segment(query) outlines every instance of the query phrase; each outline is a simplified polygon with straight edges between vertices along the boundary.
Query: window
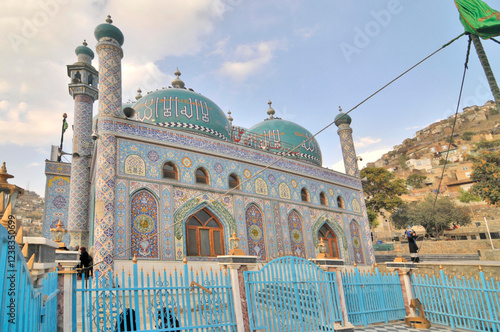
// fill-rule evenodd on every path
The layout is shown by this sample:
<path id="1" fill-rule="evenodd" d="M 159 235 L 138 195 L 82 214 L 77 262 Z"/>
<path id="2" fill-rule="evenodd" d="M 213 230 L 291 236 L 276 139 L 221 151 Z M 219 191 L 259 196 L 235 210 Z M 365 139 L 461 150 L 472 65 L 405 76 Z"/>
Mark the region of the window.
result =
<path id="1" fill-rule="evenodd" d="M 207 184 L 209 184 L 209 179 L 206 171 L 202 168 L 198 168 L 196 171 L 195 175 L 196 177 L 196 183 Z"/>
<path id="2" fill-rule="evenodd" d="M 166 162 L 163 166 L 163 178 L 173 179 L 177 180 L 178 178 L 178 174 L 177 169 L 174 163 L 170 162 Z"/>
<path id="3" fill-rule="evenodd" d="M 447 148 L 447 145 L 443 145 L 442 148 L 442 150 L 447 150 L 448 146 Z"/>
<path id="4" fill-rule="evenodd" d="M 476 235 L 472 234 L 474 235 L 471 235 L 471 240 L 476 240 Z"/>
<path id="5" fill-rule="evenodd" d="M 468 170 L 468 166 L 462 166 L 462 169 L 463 171 L 467 171 Z"/>
<path id="6" fill-rule="evenodd" d="M 342 209 L 346 208 L 344 206 L 344 202 L 341 196 L 339 196 L 341 195 L 337 196 L 337 204 L 338 208 Z"/>
<path id="7" fill-rule="evenodd" d="M 214 257 L 218 255 L 222 255 L 224 252 L 223 237 L 223 228 L 219 222 L 207 209 L 204 209 L 189 217 L 186 223 L 187 247 L 187 252 L 188 256 L 209 256 Z"/>
<path id="8" fill-rule="evenodd" d="M 435 147 L 433 147 L 429 150 L 432 152 L 435 152 Z"/>
<path id="9" fill-rule="evenodd" d="M 487 239 L 487 237 L 485 233 L 479 233 L 480 240 L 481 239 Z"/>
<path id="10" fill-rule="evenodd" d="M 238 177 L 234 174 L 230 174 L 228 180 L 228 185 L 231 190 L 233 188 L 240 189 L 242 188 L 238 188 L 240 183 Z"/>
<path id="11" fill-rule="evenodd" d="M 309 202 L 309 195 L 306 189 L 304 188 L 302 188 L 301 193 L 301 197 L 302 201 Z"/>
<path id="12" fill-rule="evenodd" d="M 327 225 L 328 224 L 324 224 L 320 229 L 318 232 L 318 240 L 324 239 L 323 240 L 323 241 L 326 246 L 326 253 L 327 257 L 332 258 L 339 258 L 338 254 L 337 239 L 336 235 L 335 234 Z"/>
<path id="13" fill-rule="evenodd" d="M 322 205 L 326 205 L 324 206 L 328 205 L 326 196 L 324 192 L 321 192 L 320 195 L 320 204 Z"/>

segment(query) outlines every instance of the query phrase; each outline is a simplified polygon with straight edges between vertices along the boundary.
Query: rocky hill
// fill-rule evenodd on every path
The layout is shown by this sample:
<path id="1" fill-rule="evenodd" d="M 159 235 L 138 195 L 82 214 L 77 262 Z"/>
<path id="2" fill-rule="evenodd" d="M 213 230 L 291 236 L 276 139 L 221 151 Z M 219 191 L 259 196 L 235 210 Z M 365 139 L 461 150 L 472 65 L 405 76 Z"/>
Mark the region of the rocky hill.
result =
<path id="1" fill-rule="evenodd" d="M 393 150 L 385 154 L 375 162 L 367 164 L 367 167 L 382 167 L 392 172 L 397 177 L 407 180 L 409 194 L 402 197 L 404 201 L 408 202 L 421 200 L 430 193 L 437 192 L 446 157 L 447 162 L 440 191 L 443 195 L 456 199 L 469 190 L 473 183 L 470 178 L 472 171 L 472 163 L 467 160 L 467 155 L 473 155 L 480 150 L 500 151 L 500 117 L 493 101 L 488 101 L 485 105 L 466 107 L 458 115 L 450 147 L 450 138 L 453 129 L 454 115 L 448 118 L 432 124 L 416 132 L 413 138 L 407 138 L 401 144 L 394 146 Z M 471 204 L 473 224 L 469 227 L 478 229 L 469 229 L 468 232 L 484 232 L 484 216 L 492 219 L 493 232 L 500 230 L 500 209 L 492 207 L 482 201 Z M 393 230 L 389 222 L 384 219 L 376 230 L 379 235 L 385 238 L 389 237 L 393 234 L 399 234 L 399 230 Z"/>
<path id="2" fill-rule="evenodd" d="M 22 224 L 24 232 L 24 236 L 41 236 L 42 221 L 43 217 L 44 199 L 40 197 L 37 193 L 33 192 L 34 191 L 25 190 L 24 195 L 20 196 L 17 200 L 16 205 L 16 219 L 22 221 Z"/>

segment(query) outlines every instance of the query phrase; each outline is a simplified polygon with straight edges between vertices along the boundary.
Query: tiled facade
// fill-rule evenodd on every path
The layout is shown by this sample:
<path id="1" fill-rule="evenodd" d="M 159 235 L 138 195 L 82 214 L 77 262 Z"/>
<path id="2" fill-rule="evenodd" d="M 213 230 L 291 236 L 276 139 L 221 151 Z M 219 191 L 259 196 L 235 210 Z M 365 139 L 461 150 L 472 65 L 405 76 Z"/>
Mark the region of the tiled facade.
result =
<path id="1" fill-rule="evenodd" d="M 216 261 L 215 257 L 187 256 L 186 221 L 194 214 L 203 209 L 209 212 L 218 222 L 222 229 L 221 244 L 227 254 L 230 248 L 229 239 L 235 232 L 240 239 L 240 246 L 246 254 L 257 256 L 262 262 L 280 255 L 294 255 L 313 259 L 318 253 L 318 229 L 325 224 L 335 233 L 338 240 L 339 256 L 348 263 L 371 264 L 374 260 L 366 211 L 364 203 L 350 126 L 338 128 L 348 175 L 321 167 L 321 153 L 318 146 L 315 163 L 303 158 L 284 157 L 279 154 L 239 143 L 235 140 L 217 135 L 198 128 L 196 123 L 182 123 L 178 126 L 171 127 L 155 122 L 154 114 L 173 116 L 175 110 L 186 117 L 195 116 L 188 112 L 194 106 L 190 103 L 182 106 L 173 89 L 168 100 L 158 91 L 153 104 L 144 106 L 140 117 L 148 117 L 148 121 L 141 122 L 139 118 L 131 119 L 125 118 L 122 111 L 121 78 L 122 47 L 114 38 L 102 37 L 96 46 L 99 59 L 99 112 L 95 127 L 97 137 L 91 163 L 84 165 L 92 170 L 90 176 L 75 171 L 84 167 L 79 161 L 87 158 L 74 159 L 75 186 L 91 193 L 85 202 L 79 202 L 84 196 L 79 194 L 71 213 L 76 215 L 88 205 L 88 222 L 71 222 L 70 229 L 86 228 L 90 232 L 89 245 L 94 247 L 95 272 L 101 274 L 113 270 L 114 260 L 129 260 L 133 258 L 156 261 Z M 47 204 L 54 206 L 46 209 L 47 221 L 52 223 L 57 213 L 66 221 L 68 212 L 69 166 L 64 176 L 56 166 L 48 164 Z M 82 95 L 75 98 L 75 125 L 79 120 L 91 124 L 91 100 Z M 88 132 L 81 136 L 81 131 L 77 130 L 75 136 L 78 149 L 91 144 Z M 175 165 L 176 179 L 164 177 L 163 168 L 166 162 Z M 197 183 L 196 170 L 202 167 L 209 179 L 208 184 Z M 239 179 L 240 188 L 229 190 L 229 176 Z M 208 113 L 216 109 L 207 107 L 205 116 L 222 116 L 222 123 L 229 123 L 224 114 Z M 79 181 L 86 177 L 92 180 L 89 190 Z M 299 141 L 303 135 L 288 131 Z M 76 150 L 80 156 L 92 151 Z M 214 124 L 206 122 L 206 127 L 212 131 Z M 301 194 L 303 190 L 307 193 L 305 202 Z M 338 206 L 338 197 L 344 204 Z"/>

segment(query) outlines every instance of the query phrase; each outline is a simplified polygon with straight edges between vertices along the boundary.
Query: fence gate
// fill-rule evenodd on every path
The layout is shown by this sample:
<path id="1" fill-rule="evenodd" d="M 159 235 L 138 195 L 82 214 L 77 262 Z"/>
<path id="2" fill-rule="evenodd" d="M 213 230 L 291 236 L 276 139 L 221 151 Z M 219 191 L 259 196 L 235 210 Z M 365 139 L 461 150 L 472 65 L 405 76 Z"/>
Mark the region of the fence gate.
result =
<path id="1" fill-rule="evenodd" d="M 194 271 L 185 264 L 182 271 L 167 272 L 163 270 L 150 273 L 139 272 L 137 264 L 133 264 L 132 275 L 122 272 L 113 276 L 111 274 L 105 279 L 101 277 L 95 279 L 83 280 L 77 284 L 76 275 L 73 282 L 76 294 L 73 305 L 74 309 L 81 303 L 81 309 L 74 322 L 80 332 L 91 332 L 154 331 L 172 332 L 185 331 L 215 331 L 236 332 L 236 324 L 230 279 L 226 271 Z"/>
<path id="2" fill-rule="evenodd" d="M 356 267 L 353 272 L 342 272 L 342 280 L 346 302 L 349 322 L 355 325 L 365 325 L 382 322 L 388 323 L 390 321 L 404 319 L 406 314 L 401 284 L 399 277 L 396 273 L 381 274 L 377 267 L 374 272 L 366 273 L 360 273 Z"/>
<path id="3" fill-rule="evenodd" d="M 281 257 L 268 263 L 259 271 L 244 271 L 244 276 L 250 322 L 251 331 L 263 329 L 267 331 L 334 331 L 334 322 L 344 323 L 342 317 L 335 272 L 325 272 L 309 261 L 298 257 Z"/>

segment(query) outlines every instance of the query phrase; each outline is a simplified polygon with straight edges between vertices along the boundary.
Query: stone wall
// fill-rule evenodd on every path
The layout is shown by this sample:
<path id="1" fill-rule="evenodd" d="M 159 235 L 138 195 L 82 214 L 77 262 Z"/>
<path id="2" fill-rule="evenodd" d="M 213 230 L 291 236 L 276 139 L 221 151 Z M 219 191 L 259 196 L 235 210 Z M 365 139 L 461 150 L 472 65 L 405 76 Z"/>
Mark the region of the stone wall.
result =
<path id="1" fill-rule="evenodd" d="M 419 254 L 425 255 L 428 254 L 478 254 L 478 251 L 491 250 L 491 245 L 489 240 L 449 240 L 437 241 L 426 240 L 422 241 L 417 241 L 417 244 L 420 249 Z M 395 242 L 395 250 L 398 245 L 403 251 L 403 255 L 409 255 L 408 242 Z M 392 251 L 376 251 L 376 254 L 382 255 L 384 254 L 391 255 L 395 253 Z M 494 247 L 500 249 L 500 239 L 493 240 Z"/>

